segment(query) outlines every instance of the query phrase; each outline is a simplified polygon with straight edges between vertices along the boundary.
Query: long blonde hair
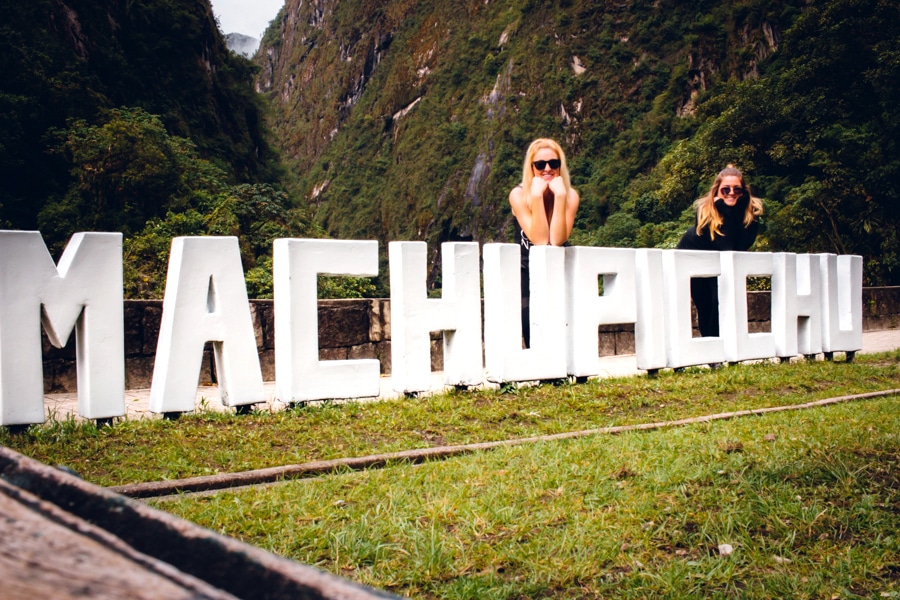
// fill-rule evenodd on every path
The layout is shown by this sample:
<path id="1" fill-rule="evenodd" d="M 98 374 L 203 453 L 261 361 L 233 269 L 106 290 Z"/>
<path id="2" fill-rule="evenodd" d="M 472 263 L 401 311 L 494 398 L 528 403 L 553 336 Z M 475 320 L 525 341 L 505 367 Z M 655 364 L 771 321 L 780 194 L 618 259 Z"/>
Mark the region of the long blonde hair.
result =
<path id="1" fill-rule="evenodd" d="M 560 145 L 554 140 L 547 138 L 538 138 L 531 143 L 527 150 L 523 166 L 522 187 L 526 193 L 525 197 L 530 200 L 530 190 L 534 174 L 532 163 L 537 152 L 542 149 L 547 148 L 551 149 L 557 153 L 561 162 L 559 173 L 565 185 L 568 194 L 571 189 L 570 177 L 567 165 L 565 154 Z"/>
<path id="2" fill-rule="evenodd" d="M 749 199 L 744 215 L 743 221 L 744 227 L 748 226 L 763 213 L 762 201 L 758 198 L 752 196 L 749 186 L 746 182 L 740 170 L 729 164 L 726 168 L 719 172 L 707 194 L 697 199 L 694 203 L 694 208 L 697 214 L 696 234 L 699 236 L 704 228 L 708 227 L 710 238 L 714 240 L 716 235 L 722 235 L 721 229 L 724 220 L 715 207 L 716 195 L 724 177 L 733 176 L 740 179 L 742 188 Z"/>

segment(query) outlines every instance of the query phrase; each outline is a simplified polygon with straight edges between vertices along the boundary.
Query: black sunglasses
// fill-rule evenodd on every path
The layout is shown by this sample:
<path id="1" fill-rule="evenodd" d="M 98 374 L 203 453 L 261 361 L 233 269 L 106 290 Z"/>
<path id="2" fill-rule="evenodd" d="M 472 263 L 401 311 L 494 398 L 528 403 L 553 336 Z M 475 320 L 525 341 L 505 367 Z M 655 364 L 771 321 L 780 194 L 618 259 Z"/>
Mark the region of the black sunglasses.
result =
<path id="1" fill-rule="evenodd" d="M 743 188 L 739 186 L 732 187 L 728 186 L 721 186 L 720 189 L 721 193 L 725 195 L 730 195 L 733 189 L 735 195 L 741 195 L 743 191 Z"/>
<path id="2" fill-rule="evenodd" d="M 533 161 L 533 165 L 537 170 L 542 171 L 548 164 L 551 169 L 555 170 L 560 168 L 561 164 L 561 159 L 552 159 L 550 160 L 539 160 Z"/>

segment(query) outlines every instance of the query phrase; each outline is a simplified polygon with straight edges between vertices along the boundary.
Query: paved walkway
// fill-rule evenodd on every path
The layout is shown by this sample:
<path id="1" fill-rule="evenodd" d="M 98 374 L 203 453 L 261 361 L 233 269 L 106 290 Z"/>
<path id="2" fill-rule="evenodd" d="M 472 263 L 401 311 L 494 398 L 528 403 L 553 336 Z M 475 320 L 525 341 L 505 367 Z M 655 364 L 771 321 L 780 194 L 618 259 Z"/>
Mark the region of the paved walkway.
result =
<path id="1" fill-rule="evenodd" d="M 864 332 L 862 353 L 873 353 L 900 349 L 900 329 Z M 635 355 L 618 355 L 600 358 L 601 367 L 600 378 L 636 375 L 645 372 L 637 369 Z M 77 412 L 77 395 L 73 393 L 45 395 L 45 407 L 48 418 L 63 420 L 72 416 L 79 418 Z M 157 417 L 158 415 L 149 411 L 149 389 L 126 390 L 126 412 L 127 418 Z M 222 405 L 217 386 L 200 386 L 197 391 L 195 406 L 216 410 L 232 410 Z M 266 382 L 264 386 L 267 399 L 265 403 L 256 406 L 261 409 L 270 410 L 279 410 L 285 406 L 274 400 L 275 387 L 274 382 Z M 382 376 L 379 399 L 395 398 L 402 395 L 392 389 L 390 376 Z M 434 372 L 432 392 L 443 391 L 442 373 Z"/>

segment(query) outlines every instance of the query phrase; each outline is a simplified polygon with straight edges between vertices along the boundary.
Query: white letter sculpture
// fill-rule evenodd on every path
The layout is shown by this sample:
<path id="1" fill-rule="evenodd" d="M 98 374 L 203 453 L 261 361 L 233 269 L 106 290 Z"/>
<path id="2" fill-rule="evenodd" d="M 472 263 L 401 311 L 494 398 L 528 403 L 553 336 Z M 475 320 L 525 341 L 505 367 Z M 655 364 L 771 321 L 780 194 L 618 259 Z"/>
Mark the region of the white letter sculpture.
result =
<path id="1" fill-rule="evenodd" d="M 120 233 L 75 233 L 56 267 L 38 231 L 1 231 L 0 236 L 0 425 L 44 423 L 42 354 L 40 328 L 42 322 L 51 344 L 60 348 L 65 345 L 73 329 L 76 333 L 76 349 L 79 414 L 88 419 L 110 418 L 125 415 L 124 394 L 125 390 L 122 252 L 122 237 Z"/>
<path id="2" fill-rule="evenodd" d="M 851 255 L 819 254 L 820 268 L 824 291 L 822 295 L 823 317 L 823 330 L 822 343 L 824 352 L 829 353 L 838 351 L 855 352 L 862 348 L 862 256 Z"/>
<path id="3" fill-rule="evenodd" d="M 718 288 L 720 311 L 720 332 L 725 344 L 725 357 L 727 361 L 737 362 L 756 359 L 769 358 L 775 355 L 775 338 L 772 332 L 749 333 L 749 329 L 746 281 L 749 276 L 773 276 L 773 259 L 771 253 L 727 252 L 720 252 L 721 267 L 723 276 L 719 278 Z"/>
<path id="4" fill-rule="evenodd" d="M 674 368 L 700 364 L 721 362 L 725 359 L 724 344 L 722 337 L 692 338 L 690 282 L 691 277 L 718 277 L 721 273 L 719 252 L 701 251 L 673 250 L 663 253 L 664 279 L 668 292 L 665 298 L 667 331 L 667 354 L 668 366 Z"/>
<path id="5" fill-rule="evenodd" d="M 817 257 L 808 254 L 798 255 L 791 253 L 774 253 L 774 270 L 771 282 L 772 313 L 771 318 L 771 329 L 775 339 L 775 355 L 780 358 L 789 358 L 799 354 L 814 355 L 822 352 L 822 307 L 821 274 Z"/>
<path id="6" fill-rule="evenodd" d="M 426 258 L 427 246 L 425 242 L 390 242 L 389 247 L 391 297 L 391 365 L 393 389 L 404 394 L 431 390 L 430 331 L 442 331 L 444 341 L 444 384 L 449 385 L 479 386 L 483 381 L 479 248 L 477 243 L 442 243 L 442 299 L 428 299 L 426 285 Z"/>
<path id="7" fill-rule="evenodd" d="M 637 320 L 635 266 L 635 251 L 631 249 L 588 247 L 569 247 L 565 249 L 567 339 L 567 369 L 569 376 L 584 377 L 598 375 L 600 368 L 598 349 L 598 329 L 600 325 L 633 323 Z M 603 296 L 598 296 L 598 278 L 603 275 Z"/>
<path id="8" fill-rule="evenodd" d="M 636 249 L 635 254 L 636 286 L 637 300 L 636 304 L 637 314 L 635 325 L 636 368 L 654 372 L 668 365 L 665 317 L 665 303 L 663 299 L 666 295 L 664 286 L 662 249 Z"/>
<path id="9" fill-rule="evenodd" d="M 317 275 L 374 276 L 378 274 L 378 247 L 376 241 L 357 241 L 310 239 L 279 239 L 274 242 L 273 270 L 274 274 L 276 398 L 285 403 L 336 398 L 378 397 L 380 390 L 380 362 L 376 359 L 340 360 L 320 361 L 318 347 L 318 322 Z"/>
<path id="10" fill-rule="evenodd" d="M 257 349 L 237 237 L 178 237 L 173 239 L 168 270 L 168 275 L 150 397 L 150 410 L 157 413 L 172 412 L 186 412 L 194 410 L 204 345 L 207 341 L 213 343 L 218 382 L 222 403 L 230 407 L 265 402 L 265 396 Z"/>
<path id="11" fill-rule="evenodd" d="M 530 250 L 530 290 L 531 348 L 522 349 L 520 266 L 520 248 L 514 244 L 485 244 L 484 249 L 485 359 L 488 380 L 494 382 L 556 379 L 566 377 L 565 304 L 565 248 L 552 246 L 533 246 Z"/>

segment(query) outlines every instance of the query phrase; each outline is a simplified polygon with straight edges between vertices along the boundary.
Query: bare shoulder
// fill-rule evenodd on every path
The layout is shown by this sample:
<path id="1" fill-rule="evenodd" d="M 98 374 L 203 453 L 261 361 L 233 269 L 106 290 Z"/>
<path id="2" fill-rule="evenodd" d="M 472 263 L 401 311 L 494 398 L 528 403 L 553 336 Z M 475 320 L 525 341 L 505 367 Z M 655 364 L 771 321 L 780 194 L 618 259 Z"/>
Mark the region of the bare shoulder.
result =
<path id="1" fill-rule="evenodd" d="M 524 191 L 521 185 L 518 185 L 511 190 L 509 194 L 509 201 L 513 206 L 524 203 L 525 199 L 524 195 Z"/>
<path id="2" fill-rule="evenodd" d="M 567 198 L 567 203 L 577 206 L 580 201 L 580 197 L 579 194 L 575 188 L 570 188 Z"/>

